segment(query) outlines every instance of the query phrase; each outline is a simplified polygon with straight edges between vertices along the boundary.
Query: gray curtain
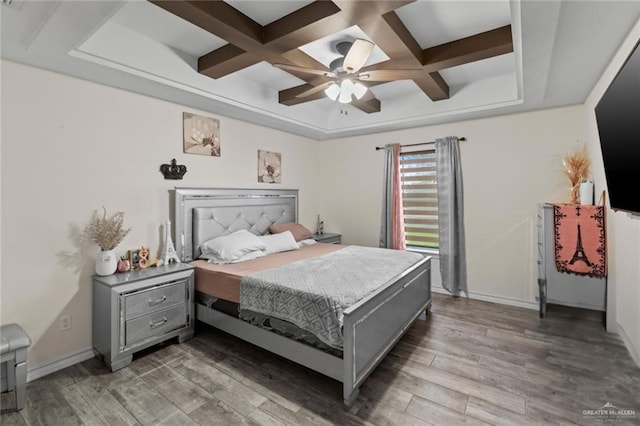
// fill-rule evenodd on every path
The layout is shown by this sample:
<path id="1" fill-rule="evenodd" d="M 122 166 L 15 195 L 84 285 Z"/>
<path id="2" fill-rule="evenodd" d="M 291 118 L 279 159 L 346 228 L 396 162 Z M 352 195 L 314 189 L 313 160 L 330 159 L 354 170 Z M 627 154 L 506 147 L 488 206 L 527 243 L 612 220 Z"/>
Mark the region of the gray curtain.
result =
<path id="1" fill-rule="evenodd" d="M 439 243 L 439 260 L 442 279 L 442 286 L 456 297 L 463 291 L 468 295 L 466 262 L 462 175 L 458 137 L 447 137 L 442 139 L 436 139 L 436 154 L 438 209 Z"/>
<path id="2" fill-rule="evenodd" d="M 379 247 L 384 248 L 390 248 L 392 240 L 393 218 L 392 219 L 393 203 L 393 187 L 394 163 L 393 158 L 394 152 L 394 148 L 393 144 L 385 144 L 385 150 L 383 192 L 380 236 Z"/>

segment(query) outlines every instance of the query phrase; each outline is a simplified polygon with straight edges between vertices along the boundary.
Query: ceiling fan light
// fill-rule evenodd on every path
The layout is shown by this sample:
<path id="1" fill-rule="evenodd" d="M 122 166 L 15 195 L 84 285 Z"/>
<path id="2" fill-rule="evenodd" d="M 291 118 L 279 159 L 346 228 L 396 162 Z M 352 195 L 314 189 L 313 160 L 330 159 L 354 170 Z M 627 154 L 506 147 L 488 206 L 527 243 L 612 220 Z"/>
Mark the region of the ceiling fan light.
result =
<path id="1" fill-rule="evenodd" d="M 325 93 L 330 99 L 335 101 L 340 93 L 340 87 L 336 84 L 335 83 L 330 85 L 326 90 L 325 88 Z"/>
<path id="2" fill-rule="evenodd" d="M 367 91 L 367 87 L 362 84 L 358 82 L 357 81 L 354 85 L 353 90 L 354 94 L 357 99 L 361 99 Z"/>
<path id="3" fill-rule="evenodd" d="M 354 91 L 354 84 L 350 79 L 346 79 L 342 81 L 340 88 L 340 95 L 338 99 L 339 103 L 347 103 L 351 102 Z"/>
<path id="4" fill-rule="evenodd" d="M 338 102 L 342 103 L 344 104 L 349 103 L 352 101 L 351 96 L 351 94 L 346 91 L 341 91 L 340 95 L 338 98 Z"/>

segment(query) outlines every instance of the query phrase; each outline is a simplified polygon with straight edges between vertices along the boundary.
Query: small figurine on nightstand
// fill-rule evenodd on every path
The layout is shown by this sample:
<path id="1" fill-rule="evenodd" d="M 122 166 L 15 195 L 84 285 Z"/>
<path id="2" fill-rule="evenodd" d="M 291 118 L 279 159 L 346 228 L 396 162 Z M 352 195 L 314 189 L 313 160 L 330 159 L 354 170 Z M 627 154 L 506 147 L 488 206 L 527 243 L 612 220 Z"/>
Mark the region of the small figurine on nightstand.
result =
<path id="1" fill-rule="evenodd" d="M 167 265 L 173 261 L 176 263 L 181 263 L 181 262 L 177 254 L 173 243 L 171 237 L 171 221 L 167 219 L 165 227 L 165 238 L 164 251 L 162 257 L 163 263 Z"/>
<path id="2" fill-rule="evenodd" d="M 317 226 L 316 233 L 319 234 L 323 234 L 324 224 L 325 223 L 321 220 L 320 215 L 318 215 L 317 220 Z"/>
<path id="3" fill-rule="evenodd" d="M 130 271 L 131 268 L 130 261 L 126 256 L 122 256 L 119 261 L 117 265 L 117 271 L 123 273 L 121 272 L 126 272 Z"/>
<path id="4" fill-rule="evenodd" d="M 148 268 L 150 264 L 149 261 L 149 248 L 147 247 L 142 246 L 139 252 L 138 257 L 139 255 L 138 265 L 140 269 L 144 269 Z"/>

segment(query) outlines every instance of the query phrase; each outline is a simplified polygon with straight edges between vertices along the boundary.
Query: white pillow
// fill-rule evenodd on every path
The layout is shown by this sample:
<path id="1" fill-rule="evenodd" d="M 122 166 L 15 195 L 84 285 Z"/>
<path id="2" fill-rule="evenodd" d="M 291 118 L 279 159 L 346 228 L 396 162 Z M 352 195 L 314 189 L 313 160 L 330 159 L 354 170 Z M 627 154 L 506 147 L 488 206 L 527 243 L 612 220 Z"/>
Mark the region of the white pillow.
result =
<path id="1" fill-rule="evenodd" d="M 203 255 L 199 258 L 205 259 L 206 257 L 208 263 L 219 264 L 231 264 L 238 263 L 246 261 L 265 256 L 265 251 L 254 251 L 248 253 L 237 259 L 233 261 L 224 260 L 213 254 Z"/>
<path id="2" fill-rule="evenodd" d="M 238 260 L 248 253 L 265 250 L 266 246 L 257 236 L 246 230 L 240 230 L 233 233 L 206 241 L 199 246 L 202 253 L 201 258 L 208 258 L 212 257 L 221 262 L 234 262 Z"/>
<path id="3" fill-rule="evenodd" d="M 266 245 L 265 254 L 270 254 L 293 250 L 295 250 L 299 248 L 298 244 L 295 239 L 291 231 L 286 231 L 281 233 L 275 234 L 271 234 L 258 237 L 262 242 Z"/>
<path id="4" fill-rule="evenodd" d="M 298 242 L 299 249 L 300 248 L 307 246 L 312 245 L 317 243 L 317 241 L 313 239 L 305 239 Z"/>

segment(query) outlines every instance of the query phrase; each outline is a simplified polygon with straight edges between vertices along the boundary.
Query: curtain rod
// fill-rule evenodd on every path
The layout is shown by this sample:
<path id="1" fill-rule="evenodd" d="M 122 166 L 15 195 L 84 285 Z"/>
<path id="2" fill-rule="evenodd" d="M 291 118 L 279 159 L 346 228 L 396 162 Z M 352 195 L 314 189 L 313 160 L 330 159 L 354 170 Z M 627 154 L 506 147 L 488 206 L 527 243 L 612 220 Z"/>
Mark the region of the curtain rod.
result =
<path id="1" fill-rule="evenodd" d="M 435 144 L 435 141 L 428 141 L 430 142 L 417 143 L 411 144 L 399 145 L 402 147 L 416 146 L 423 145 Z M 457 139 L 460 141 L 465 141 L 467 140 L 466 137 L 458 137 Z M 374 149 L 379 150 L 385 149 L 385 147 L 377 147 Z"/>

